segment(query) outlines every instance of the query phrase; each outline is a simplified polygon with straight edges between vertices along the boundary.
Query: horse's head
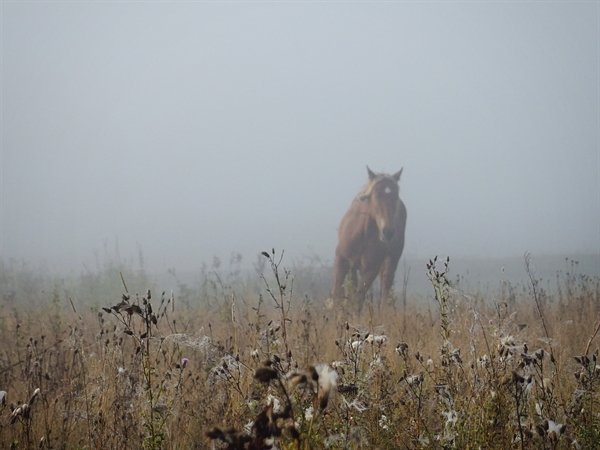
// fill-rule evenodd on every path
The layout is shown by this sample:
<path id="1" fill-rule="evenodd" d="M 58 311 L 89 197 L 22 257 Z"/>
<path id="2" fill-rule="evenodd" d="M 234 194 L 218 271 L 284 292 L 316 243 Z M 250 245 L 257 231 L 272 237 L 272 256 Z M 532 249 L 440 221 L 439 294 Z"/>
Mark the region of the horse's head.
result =
<path id="1" fill-rule="evenodd" d="M 394 238 L 395 226 L 399 205 L 399 181 L 402 173 L 402 169 L 392 175 L 380 173 L 375 173 L 367 166 L 369 182 L 359 197 L 360 201 L 368 202 L 369 206 L 369 213 L 374 220 L 377 226 L 379 234 L 379 239 L 383 242 L 389 242 Z"/>

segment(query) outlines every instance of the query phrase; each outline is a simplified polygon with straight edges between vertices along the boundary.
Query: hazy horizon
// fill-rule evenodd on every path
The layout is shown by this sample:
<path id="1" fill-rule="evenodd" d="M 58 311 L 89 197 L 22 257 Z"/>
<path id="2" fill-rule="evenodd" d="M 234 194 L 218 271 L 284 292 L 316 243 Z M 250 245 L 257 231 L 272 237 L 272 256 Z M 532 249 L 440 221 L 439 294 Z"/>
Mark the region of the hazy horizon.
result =
<path id="1" fill-rule="evenodd" d="M 365 168 L 392 173 L 404 167 L 399 190 L 408 210 L 405 256 L 410 259 L 442 255 L 483 258 L 519 257 L 528 250 L 535 255 L 600 255 L 600 4 L 593 2 L 426 2 L 228 3 L 206 2 L 1 2 L 1 39 L 0 260 L 25 260 L 68 272 L 92 264 L 97 255 L 118 247 L 121 257 L 136 260 L 140 249 L 149 270 L 195 270 L 216 255 L 225 261 L 236 251 L 249 263 L 264 249 L 284 250 L 290 260 L 316 255 L 326 261 L 333 260 L 338 222 L 367 177 Z"/>

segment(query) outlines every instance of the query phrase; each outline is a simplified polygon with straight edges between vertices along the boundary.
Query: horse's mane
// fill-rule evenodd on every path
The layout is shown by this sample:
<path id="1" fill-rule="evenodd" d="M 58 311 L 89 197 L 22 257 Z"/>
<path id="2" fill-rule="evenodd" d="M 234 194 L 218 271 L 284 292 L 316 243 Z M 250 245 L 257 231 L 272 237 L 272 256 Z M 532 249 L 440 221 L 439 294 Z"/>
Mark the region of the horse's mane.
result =
<path id="1" fill-rule="evenodd" d="M 375 186 L 382 181 L 386 180 L 390 180 L 394 183 L 397 183 L 393 176 L 388 174 L 381 173 L 377 174 L 375 178 L 371 180 L 361 188 L 357 194 L 355 198 L 360 200 L 370 195 Z"/>

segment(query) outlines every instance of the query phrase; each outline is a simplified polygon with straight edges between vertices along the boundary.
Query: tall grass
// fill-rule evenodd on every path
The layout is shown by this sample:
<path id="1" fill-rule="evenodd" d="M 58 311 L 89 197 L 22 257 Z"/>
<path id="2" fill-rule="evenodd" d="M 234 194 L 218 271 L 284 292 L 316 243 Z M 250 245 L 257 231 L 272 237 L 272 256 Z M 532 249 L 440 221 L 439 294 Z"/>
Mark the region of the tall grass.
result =
<path id="1" fill-rule="evenodd" d="M 555 292 L 544 290 L 535 275 L 534 260 L 528 258 L 523 268 L 530 282 L 519 287 L 504 281 L 496 297 L 485 297 L 479 292 L 463 292 L 452 278 L 452 262 L 432 259 L 420 269 L 430 277 L 432 294 L 426 304 L 408 300 L 399 309 L 394 302 L 370 305 L 361 316 L 354 309 L 311 297 L 311 287 L 322 283 L 323 268 L 302 267 L 298 274 L 285 268 L 285 261 L 273 251 L 260 256 L 255 277 L 243 277 L 234 257 L 228 270 L 218 260 L 202 271 L 195 285 L 184 284 L 173 270 L 172 280 L 177 290 L 161 291 L 145 272 L 120 264 L 105 264 L 97 273 L 85 272 L 77 278 L 60 279 L 22 265 L 3 263 L 0 268 L 0 448 L 174 449 L 197 448 L 263 449 L 374 448 L 538 449 L 595 448 L 600 440 L 600 365 L 598 361 L 600 319 L 600 280 L 597 275 L 578 274 L 575 261 L 557 275 Z"/>

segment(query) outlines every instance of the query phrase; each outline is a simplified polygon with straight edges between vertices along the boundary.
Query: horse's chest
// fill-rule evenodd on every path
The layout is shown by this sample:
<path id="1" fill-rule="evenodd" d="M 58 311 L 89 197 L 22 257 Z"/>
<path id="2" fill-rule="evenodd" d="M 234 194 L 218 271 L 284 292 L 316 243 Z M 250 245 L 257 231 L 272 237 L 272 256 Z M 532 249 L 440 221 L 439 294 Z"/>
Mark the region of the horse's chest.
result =
<path id="1" fill-rule="evenodd" d="M 372 257 L 378 257 L 383 258 L 387 256 L 392 250 L 392 242 L 387 243 L 380 240 L 378 233 L 374 233 L 369 235 L 363 242 L 363 253 Z"/>

